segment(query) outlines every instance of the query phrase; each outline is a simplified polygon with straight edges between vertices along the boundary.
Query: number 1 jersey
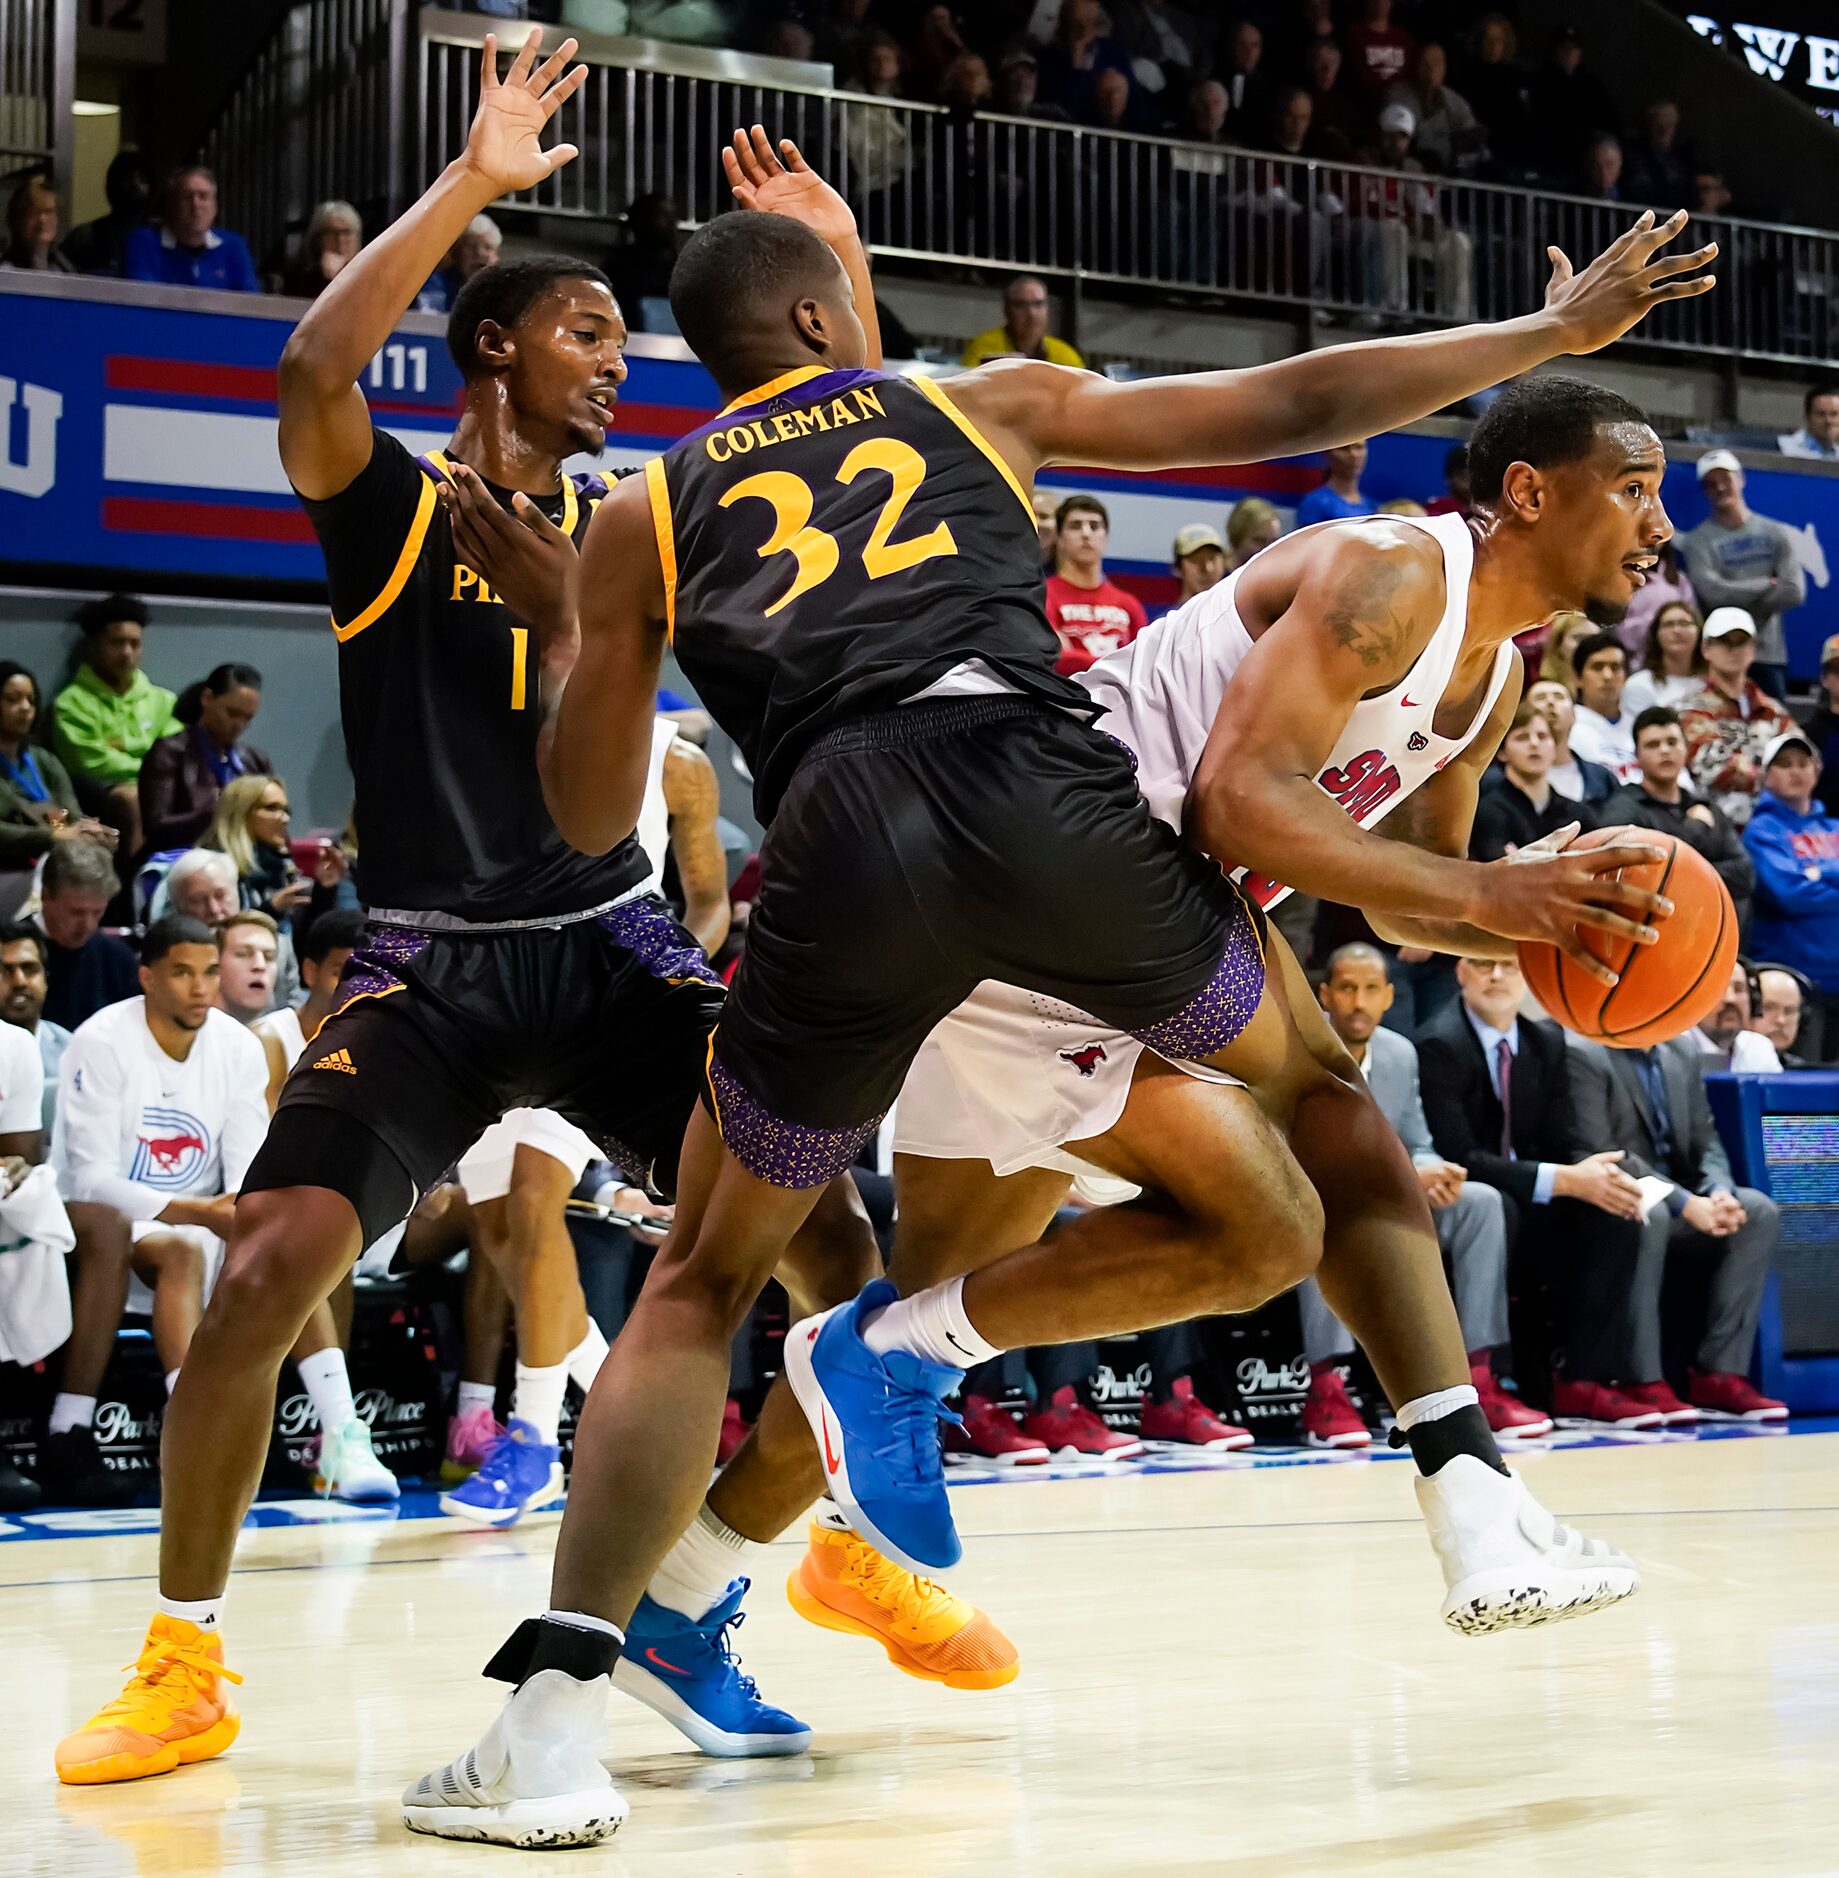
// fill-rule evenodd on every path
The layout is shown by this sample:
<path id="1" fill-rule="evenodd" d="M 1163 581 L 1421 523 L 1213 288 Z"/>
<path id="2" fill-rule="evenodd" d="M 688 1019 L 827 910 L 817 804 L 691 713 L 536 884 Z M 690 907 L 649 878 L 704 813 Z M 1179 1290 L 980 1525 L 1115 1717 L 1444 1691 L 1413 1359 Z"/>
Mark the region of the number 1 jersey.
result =
<path id="1" fill-rule="evenodd" d="M 842 719 L 889 710 L 967 662 L 980 661 L 997 683 L 1092 716 L 1088 695 L 1053 670 L 1061 646 L 1044 615 L 1037 527 L 1027 494 L 986 441 L 932 381 L 809 366 L 753 390 L 645 467 L 678 662 L 717 722 L 736 740 L 754 772 L 756 811 L 767 822 L 809 743 Z"/>
<path id="2" fill-rule="evenodd" d="M 371 460 L 351 485 L 329 500 L 303 502 L 324 551 L 339 660 L 341 711 L 347 757 L 355 781 L 359 887 L 366 906 L 490 925 L 573 915 L 607 905 L 647 877 L 648 864 L 633 838 L 594 858 L 566 845 L 546 810 L 535 762 L 541 714 L 536 635 L 457 554 L 435 484 L 445 473 L 444 457 L 417 458 L 388 433 L 374 429 Z M 607 485 L 600 476 L 577 476 L 537 506 L 579 541 Z"/>

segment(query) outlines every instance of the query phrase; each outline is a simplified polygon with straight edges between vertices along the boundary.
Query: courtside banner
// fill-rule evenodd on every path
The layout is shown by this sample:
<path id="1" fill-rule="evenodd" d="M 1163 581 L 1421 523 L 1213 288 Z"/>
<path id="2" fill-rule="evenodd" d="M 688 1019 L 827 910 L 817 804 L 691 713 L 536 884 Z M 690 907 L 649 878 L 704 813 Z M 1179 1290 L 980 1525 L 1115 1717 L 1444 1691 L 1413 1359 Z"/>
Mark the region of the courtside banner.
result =
<path id="1" fill-rule="evenodd" d="M 0 580 L 9 565 L 67 570 L 71 585 L 126 584 L 136 575 L 306 582 L 324 578 L 317 545 L 281 470 L 276 444 L 275 367 L 304 303 L 280 298 L 200 293 L 143 284 L 0 272 Z M 1224 531 L 1231 504 L 1250 494 L 1272 501 L 1289 526 L 1300 498 L 1321 479 L 1319 458 L 1297 459 L 1145 476 L 1054 466 L 1038 479 L 1052 493 L 1094 492 L 1111 513 L 1108 569 L 1153 607 L 1174 600 L 1171 543 L 1180 526 L 1202 520 Z M 1812 675 L 1824 637 L 1839 630 L 1839 599 L 1827 558 L 1839 559 L 1839 471 L 1746 452 L 1748 505 L 1794 528 L 1809 600 L 1786 621 L 1794 670 Z M 633 467 L 713 417 L 721 402 L 709 377 L 685 355 L 680 341 L 639 334 L 630 342 L 629 374 L 600 468 Z M 439 316 L 408 315 L 360 381 L 377 420 L 418 455 L 447 441 L 458 408 L 459 384 Z M 1449 435 L 1398 433 L 1373 440 L 1363 488 L 1376 501 L 1437 496 Z M 1687 452 L 1676 445 L 1664 492 L 1676 527 L 1688 530 L 1707 513 Z"/>

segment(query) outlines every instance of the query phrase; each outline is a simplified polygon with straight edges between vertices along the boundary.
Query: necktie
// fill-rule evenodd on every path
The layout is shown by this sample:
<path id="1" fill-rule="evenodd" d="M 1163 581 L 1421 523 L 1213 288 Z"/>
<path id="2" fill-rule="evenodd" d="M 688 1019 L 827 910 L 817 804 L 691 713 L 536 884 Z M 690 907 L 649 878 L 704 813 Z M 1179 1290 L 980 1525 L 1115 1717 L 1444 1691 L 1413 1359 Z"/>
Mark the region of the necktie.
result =
<path id="1" fill-rule="evenodd" d="M 1503 1037 L 1497 1042 L 1496 1051 L 1497 1084 L 1502 1114 L 1501 1153 L 1504 1158 L 1515 1159 L 1512 1122 L 1511 1076 L 1513 1060 L 1513 1051 L 1507 1039 Z"/>
<path id="2" fill-rule="evenodd" d="M 1633 1054 L 1633 1062 L 1647 1094 L 1652 1119 L 1654 1143 L 1660 1163 L 1674 1172 L 1673 1132 L 1661 1065 L 1651 1048 Z"/>

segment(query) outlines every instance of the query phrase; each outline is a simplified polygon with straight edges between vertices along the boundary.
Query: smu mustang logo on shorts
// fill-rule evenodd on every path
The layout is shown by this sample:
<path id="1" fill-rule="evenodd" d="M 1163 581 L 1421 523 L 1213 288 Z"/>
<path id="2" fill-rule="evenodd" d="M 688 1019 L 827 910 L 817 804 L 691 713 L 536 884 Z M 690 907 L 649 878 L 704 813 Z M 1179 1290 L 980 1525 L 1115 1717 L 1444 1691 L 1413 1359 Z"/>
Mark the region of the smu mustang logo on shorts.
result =
<path id="1" fill-rule="evenodd" d="M 196 1117 L 178 1109 L 150 1106 L 143 1108 L 137 1142 L 127 1176 L 134 1181 L 163 1191 L 185 1192 L 200 1178 L 211 1156 L 212 1142 L 208 1129 Z"/>
<path id="2" fill-rule="evenodd" d="M 1059 1057 L 1073 1065 L 1083 1079 L 1093 1077 L 1099 1063 L 1108 1060 L 1106 1048 L 1101 1043 L 1091 1042 L 1077 1048 L 1062 1049 L 1058 1053 Z"/>

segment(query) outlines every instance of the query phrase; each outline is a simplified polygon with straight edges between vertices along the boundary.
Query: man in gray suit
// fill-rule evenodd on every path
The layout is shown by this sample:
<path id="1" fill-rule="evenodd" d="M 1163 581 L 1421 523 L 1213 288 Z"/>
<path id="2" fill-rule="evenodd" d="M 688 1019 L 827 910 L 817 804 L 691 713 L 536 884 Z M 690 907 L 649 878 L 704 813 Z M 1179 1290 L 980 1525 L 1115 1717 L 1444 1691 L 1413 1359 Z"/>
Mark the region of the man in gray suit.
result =
<path id="1" fill-rule="evenodd" d="M 1319 995 L 1331 1025 L 1354 1057 L 1381 1111 L 1401 1137 L 1425 1188 L 1441 1247 L 1452 1271 L 1452 1286 L 1480 1404 L 1494 1432 L 1520 1438 L 1551 1432 L 1552 1421 L 1518 1400 L 1494 1373 L 1494 1352 L 1509 1342 L 1506 1276 L 1508 1244 L 1502 1196 L 1497 1189 L 1466 1178 L 1466 1171 L 1437 1153 L 1422 1108 L 1417 1050 L 1408 1038 L 1380 1025 L 1395 996 L 1386 957 L 1373 946 L 1355 942 L 1332 953 Z M 1325 1413 L 1340 1385 L 1338 1363 L 1353 1351 L 1353 1341 L 1310 1279 L 1298 1291 L 1312 1382 L 1304 1417 L 1306 1434 L 1315 1445 L 1359 1445 L 1350 1440 L 1336 1440 Z M 1321 1385 L 1325 1401 L 1317 1407 L 1317 1377 L 1334 1377 Z"/>
<path id="2" fill-rule="evenodd" d="M 1704 1416 L 1752 1421 L 1783 1420 L 1788 1408 L 1753 1389 L 1747 1377 L 1767 1275 L 1779 1236 L 1779 1209 L 1767 1194 L 1737 1185 L 1714 1126 L 1702 1079 L 1701 1056 L 1684 1037 L 1644 1050 L 1611 1049 L 1567 1035 L 1567 1085 L 1578 1138 L 1623 1154 L 1622 1168 L 1639 1181 L 1652 1176 L 1672 1185 L 1640 1221 L 1586 1213 L 1576 1224 L 1579 1239 L 1568 1282 L 1584 1287 L 1602 1286 L 1604 1310 L 1626 1309 L 1631 1395 L 1660 1410 L 1668 1424 L 1690 1423 Z M 1690 1366 L 1688 1400 L 1682 1402 L 1662 1376 L 1661 1295 L 1668 1259 L 1676 1254 L 1711 1262 L 1707 1321 Z"/>

